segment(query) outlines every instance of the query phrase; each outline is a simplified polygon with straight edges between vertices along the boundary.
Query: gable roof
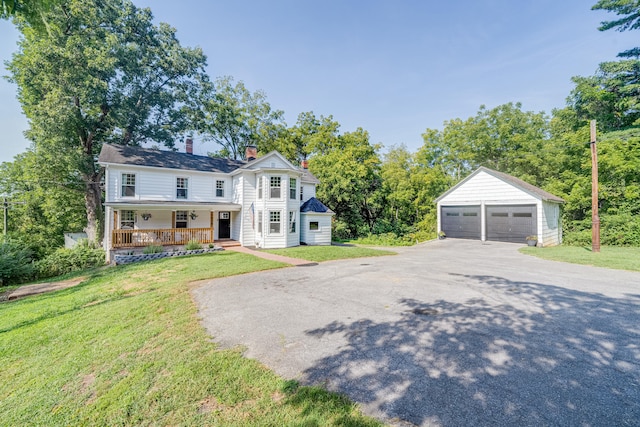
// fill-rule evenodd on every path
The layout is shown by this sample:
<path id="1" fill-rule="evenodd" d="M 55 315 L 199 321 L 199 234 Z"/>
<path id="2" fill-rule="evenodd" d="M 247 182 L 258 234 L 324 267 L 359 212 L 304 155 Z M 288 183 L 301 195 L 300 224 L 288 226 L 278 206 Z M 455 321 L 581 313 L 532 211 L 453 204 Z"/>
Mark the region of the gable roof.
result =
<path id="1" fill-rule="evenodd" d="M 316 177 L 307 169 L 302 168 L 300 169 L 302 172 L 301 181 L 309 183 L 318 184 L 320 184 L 320 180 Z"/>
<path id="2" fill-rule="evenodd" d="M 565 201 L 561 198 L 511 175 L 493 170 L 482 166 L 477 169 L 464 179 L 436 199 L 435 202 L 438 202 L 477 175 L 481 172 L 484 172 L 533 196 L 542 200 L 558 203 L 564 203 Z"/>
<path id="3" fill-rule="evenodd" d="M 103 144 L 98 160 L 98 164 L 119 164 L 150 167 L 212 172 L 229 173 L 245 165 L 246 161 L 235 160 L 190 154 L 186 153 L 159 150 L 134 146 L 127 146 L 111 144 Z"/>
<path id="4" fill-rule="evenodd" d="M 309 212 L 320 213 L 327 213 L 334 214 L 334 212 L 317 199 L 314 197 L 312 197 L 302 204 L 300 210 L 301 213 Z"/>
<path id="5" fill-rule="evenodd" d="M 241 167 L 243 169 L 248 169 L 259 168 L 259 164 L 267 161 L 271 157 L 276 157 L 288 166 L 288 168 L 293 170 L 298 171 L 299 169 L 286 159 L 283 155 L 276 151 L 272 151 L 262 156 L 248 162 Z"/>

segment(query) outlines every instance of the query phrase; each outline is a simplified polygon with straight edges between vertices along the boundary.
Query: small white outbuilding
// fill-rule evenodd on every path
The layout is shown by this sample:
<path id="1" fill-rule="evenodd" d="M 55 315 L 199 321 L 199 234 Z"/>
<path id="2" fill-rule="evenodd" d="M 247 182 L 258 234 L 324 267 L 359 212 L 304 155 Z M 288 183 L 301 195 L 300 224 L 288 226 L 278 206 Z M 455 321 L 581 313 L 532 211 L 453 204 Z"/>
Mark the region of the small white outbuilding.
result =
<path id="1" fill-rule="evenodd" d="M 458 238 L 525 243 L 528 236 L 537 236 L 539 246 L 554 246 L 562 243 L 561 211 L 560 207 L 564 200 L 533 185 L 507 174 L 481 167 L 436 199 L 437 205 L 437 218 L 438 230 L 444 232 L 448 238 Z"/>
<path id="2" fill-rule="evenodd" d="M 301 205 L 300 212 L 301 221 L 300 236 L 300 243 L 308 245 L 331 245 L 331 224 L 332 218 L 335 213 L 314 197 L 312 197 Z"/>

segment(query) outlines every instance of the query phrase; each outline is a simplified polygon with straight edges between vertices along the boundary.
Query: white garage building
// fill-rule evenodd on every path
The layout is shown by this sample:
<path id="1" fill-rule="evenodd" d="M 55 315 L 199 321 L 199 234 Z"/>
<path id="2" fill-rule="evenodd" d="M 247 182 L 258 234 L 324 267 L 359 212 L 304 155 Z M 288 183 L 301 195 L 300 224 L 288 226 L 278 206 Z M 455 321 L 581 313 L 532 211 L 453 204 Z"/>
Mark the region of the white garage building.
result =
<path id="1" fill-rule="evenodd" d="M 486 168 L 480 167 L 466 178 L 436 199 L 438 230 L 444 232 L 448 238 L 458 238 L 525 243 L 527 236 L 534 235 L 538 237 L 538 246 L 554 246 L 562 243 L 561 213 L 560 206 L 565 200 L 510 175 Z"/>

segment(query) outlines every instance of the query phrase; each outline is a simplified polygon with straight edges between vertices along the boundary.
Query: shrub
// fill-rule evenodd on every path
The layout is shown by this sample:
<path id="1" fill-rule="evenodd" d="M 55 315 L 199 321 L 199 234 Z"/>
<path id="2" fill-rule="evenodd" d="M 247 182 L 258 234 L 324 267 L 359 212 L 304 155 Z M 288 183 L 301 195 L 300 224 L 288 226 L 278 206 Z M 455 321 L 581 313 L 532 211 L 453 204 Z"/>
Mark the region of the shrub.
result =
<path id="1" fill-rule="evenodd" d="M 185 246 L 185 250 L 195 250 L 202 249 L 202 246 L 199 241 L 195 240 L 190 240 Z"/>
<path id="2" fill-rule="evenodd" d="M 12 283 L 19 283 L 33 277 L 34 273 L 34 268 L 32 260 L 32 251 L 24 245 L 16 242 L 4 242 L 0 244 L 0 285 L 6 285 Z"/>
<path id="3" fill-rule="evenodd" d="M 71 272 L 78 271 L 94 267 L 100 266 L 105 264 L 105 252 L 101 249 L 93 248 L 86 240 L 82 240 L 72 249 L 61 248 L 55 251 L 54 253 L 35 263 L 37 272 L 39 278 L 44 278 L 57 276 Z"/>
<path id="4" fill-rule="evenodd" d="M 143 249 L 143 254 L 151 254 L 162 253 L 164 250 L 163 246 L 159 245 L 149 245 Z"/>

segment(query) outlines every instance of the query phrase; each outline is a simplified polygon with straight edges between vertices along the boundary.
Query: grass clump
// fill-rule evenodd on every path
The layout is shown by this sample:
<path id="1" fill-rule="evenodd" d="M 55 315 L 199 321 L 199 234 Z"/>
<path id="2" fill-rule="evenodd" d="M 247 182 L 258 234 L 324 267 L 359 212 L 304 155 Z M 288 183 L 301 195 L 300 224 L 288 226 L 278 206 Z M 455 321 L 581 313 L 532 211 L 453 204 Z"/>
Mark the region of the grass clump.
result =
<path id="1" fill-rule="evenodd" d="M 159 245 L 147 245 L 143 250 L 143 254 L 147 254 L 145 255 L 151 254 L 162 253 L 164 250 L 163 246 Z"/>
<path id="2" fill-rule="evenodd" d="M 189 240 L 185 246 L 185 250 L 197 250 L 202 249 L 202 244 L 197 240 Z"/>
<path id="3" fill-rule="evenodd" d="M 601 267 L 616 269 L 635 271 L 640 271 L 640 247 L 628 247 L 602 246 L 599 253 L 593 253 L 590 247 L 578 246 L 567 246 L 563 245 L 559 246 L 542 248 L 526 247 L 521 248 L 520 252 L 526 254 L 549 260 Z"/>
<path id="4" fill-rule="evenodd" d="M 341 259 L 367 257 L 391 255 L 395 255 L 395 252 L 383 250 L 351 246 L 335 246 L 301 246 L 282 249 L 265 250 L 265 252 L 317 262 Z"/>
<path id="5" fill-rule="evenodd" d="M 363 416 L 354 404 L 341 397 L 317 388 L 299 387 L 280 378 L 257 362 L 243 358 L 239 350 L 218 350 L 198 321 L 197 313 L 188 291 L 190 282 L 281 267 L 285 264 L 233 252 L 219 252 L 177 259 L 172 258 L 91 271 L 86 281 L 68 289 L 0 304 L 0 411 L 3 425 L 91 426 L 114 425 L 352 425 L 374 426 L 380 424 Z"/>

